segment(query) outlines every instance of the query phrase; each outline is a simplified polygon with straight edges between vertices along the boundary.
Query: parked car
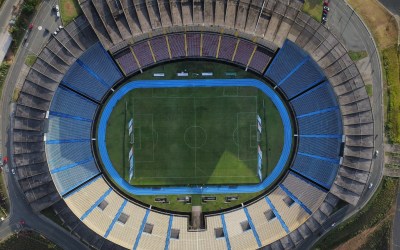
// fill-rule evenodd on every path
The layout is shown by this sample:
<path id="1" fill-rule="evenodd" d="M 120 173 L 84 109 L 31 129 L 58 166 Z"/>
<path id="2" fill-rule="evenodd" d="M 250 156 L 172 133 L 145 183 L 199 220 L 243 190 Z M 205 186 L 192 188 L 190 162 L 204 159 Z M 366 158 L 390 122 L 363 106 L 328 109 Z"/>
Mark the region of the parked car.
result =
<path id="1" fill-rule="evenodd" d="M 3 164 L 7 164 L 8 162 L 8 157 L 6 156 L 4 157 L 3 158 Z"/>
<path id="2" fill-rule="evenodd" d="M 324 0 L 323 4 L 324 6 L 328 6 L 329 5 L 329 1 L 328 0 Z"/>
<path id="3" fill-rule="evenodd" d="M 12 174 L 15 175 L 15 171 L 13 167 L 12 170 Z"/>
<path id="4" fill-rule="evenodd" d="M 323 10 L 329 11 L 331 9 L 327 6 L 323 6 Z"/>
<path id="5" fill-rule="evenodd" d="M 368 189 L 371 189 L 373 187 L 373 183 L 370 183 Z"/>
<path id="6" fill-rule="evenodd" d="M 57 12 L 59 12 L 59 5 L 55 5 L 54 7 L 53 5 L 53 9 Z"/>

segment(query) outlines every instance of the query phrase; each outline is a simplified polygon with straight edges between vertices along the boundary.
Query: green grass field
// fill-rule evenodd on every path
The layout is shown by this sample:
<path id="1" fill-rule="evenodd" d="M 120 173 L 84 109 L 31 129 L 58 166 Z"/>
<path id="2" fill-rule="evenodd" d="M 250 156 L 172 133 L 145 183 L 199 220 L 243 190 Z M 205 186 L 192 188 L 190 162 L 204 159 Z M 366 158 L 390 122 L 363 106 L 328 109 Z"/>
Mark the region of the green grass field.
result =
<path id="1" fill-rule="evenodd" d="M 126 82 L 137 80 L 173 80 L 182 79 L 182 77 L 177 77 L 177 72 L 186 72 L 190 74 L 184 79 L 210 79 L 210 77 L 205 77 L 201 76 L 201 72 L 213 72 L 212 78 L 219 79 L 229 79 L 252 78 L 262 80 L 252 73 L 228 64 L 209 61 L 186 60 L 182 61 L 172 62 L 148 69 L 142 73 L 130 77 Z M 150 205 L 164 209 L 183 212 L 190 212 L 192 205 L 201 205 L 203 212 L 208 212 L 228 208 L 239 205 L 261 194 L 261 192 L 256 193 L 244 194 L 232 194 L 214 195 L 218 201 L 199 204 L 195 202 L 201 200 L 201 195 L 191 195 L 192 199 L 192 204 L 187 204 L 177 201 L 177 197 L 182 197 L 182 195 L 168 195 L 163 197 L 167 197 L 170 203 L 166 204 L 157 203 L 153 200 L 160 196 L 147 196 L 129 195 L 133 198 Z M 117 167 L 117 171 L 124 176 L 128 173 L 129 166 L 127 157 L 131 146 L 130 139 L 127 134 L 127 125 L 128 121 L 125 121 L 125 100 L 121 100 L 119 111 L 114 110 L 109 121 L 113 123 L 117 128 L 112 130 L 107 130 L 107 147 L 109 154 L 114 166 L 125 166 L 125 168 Z M 266 167 L 263 168 L 263 174 L 265 178 L 274 168 L 280 157 L 283 146 L 283 126 L 279 113 L 268 98 L 265 101 L 266 111 L 264 115 L 266 125 L 263 129 L 268 129 L 264 134 L 263 142 L 264 157 Z M 214 95 L 229 94 L 244 95 L 244 92 L 255 90 L 250 90 L 230 88 L 214 89 Z M 173 179 L 167 180 L 164 178 L 162 183 L 160 179 L 147 179 L 143 185 L 150 185 L 149 183 L 161 185 L 166 183 L 170 185 L 176 185 L 184 182 L 178 179 Z M 252 166 L 247 162 L 242 162 L 242 170 L 255 176 L 254 172 L 256 167 Z M 168 93 L 161 91 L 156 95 L 165 98 L 178 94 L 174 91 L 184 92 L 197 90 L 176 90 Z M 151 102 L 145 102 L 143 98 L 152 99 L 148 98 L 155 93 L 151 90 L 147 89 L 148 94 L 142 93 L 143 97 L 141 101 L 144 105 L 150 104 L 155 109 L 155 105 Z M 224 197 L 238 195 L 239 199 L 230 203 L 224 203 Z M 230 135 L 226 142 L 230 141 L 229 148 L 235 150 L 234 143 L 232 135 Z M 153 73 L 165 73 L 164 77 L 154 77 Z M 191 98 L 191 108 L 193 105 L 193 97 L 188 96 L 185 101 L 189 103 Z M 233 181 L 227 178 L 227 183 L 238 183 L 236 179 Z M 215 178 L 214 176 L 213 181 L 224 181 L 221 177 Z M 191 171 L 193 171 L 193 158 L 191 158 Z M 257 96 L 258 102 L 262 101 L 263 97 Z M 181 142 L 184 137 L 180 131 Z M 253 179 L 254 182 L 258 182 L 258 177 Z M 209 166 L 209 170 L 217 165 Z M 254 154 L 257 152 L 252 150 L 250 153 Z M 140 122 L 136 120 L 136 127 Z M 195 160 L 201 164 L 199 158 Z M 156 146 L 159 147 L 159 138 Z M 202 178 L 208 180 L 212 180 L 209 178 Z M 187 147 L 184 150 L 190 151 Z M 248 165 L 246 169 L 243 165 Z M 184 181 L 186 186 L 188 181 Z M 258 107 L 260 111 L 263 108 Z M 156 171 L 156 168 L 150 171 Z M 196 182 L 200 179 L 194 179 Z M 191 121 L 193 124 L 193 116 Z M 142 123 L 146 121 L 142 119 Z M 168 147 L 172 144 L 168 143 Z M 160 171 L 164 171 L 162 167 Z"/>
<path id="2" fill-rule="evenodd" d="M 218 87 L 216 88 L 173 88 L 151 89 L 137 89 L 130 92 L 116 105 L 108 123 L 107 132 L 107 146 L 112 161 L 118 172 L 128 181 L 129 177 L 129 166 L 128 157 L 131 146 L 130 139 L 127 130 L 127 123 L 131 117 L 134 121 L 134 141 L 133 146 L 135 158 L 135 170 L 131 185 L 177 185 L 200 184 L 232 184 L 259 183 L 257 172 L 257 113 L 262 118 L 263 124 L 267 124 L 263 133 L 269 131 L 266 115 L 275 109 L 269 98 L 256 88 L 250 87 Z M 264 149 L 263 166 L 267 166 L 267 136 L 261 135 L 260 147 Z M 265 168 L 264 175 L 268 175 L 272 167 Z M 276 165 L 271 162 L 271 166 Z"/>
<path id="3" fill-rule="evenodd" d="M 302 11 L 306 13 L 316 20 L 316 21 L 321 22 L 323 6 L 323 0 L 305 0 L 302 9 Z"/>

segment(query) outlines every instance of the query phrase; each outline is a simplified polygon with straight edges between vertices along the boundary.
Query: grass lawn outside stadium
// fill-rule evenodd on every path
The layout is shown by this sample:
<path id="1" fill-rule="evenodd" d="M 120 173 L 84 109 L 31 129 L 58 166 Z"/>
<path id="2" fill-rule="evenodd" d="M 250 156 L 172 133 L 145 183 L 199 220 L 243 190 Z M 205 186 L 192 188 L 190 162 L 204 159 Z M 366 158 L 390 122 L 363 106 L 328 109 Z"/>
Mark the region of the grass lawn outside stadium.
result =
<path id="1" fill-rule="evenodd" d="M 258 156 L 257 149 L 259 144 L 262 151 L 262 179 L 268 177 L 278 162 L 282 153 L 284 128 L 279 112 L 272 101 L 260 89 L 250 86 L 186 87 L 146 88 L 134 89 L 126 93 L 115 105 L 107 122 L 105 141 L 109 157 L 115 169 L 122 178 L 131 185 L 152 187 L 163 186 L 191 186 L 256 184 L 260 182 L 258 174 Z M 257 78 L 254 74 L 233 66 L 216 62 L 182 61 L 162 65 L 130 78 L 126 82 L 138 80 L 152 80 L 215 79 Z M 260 193 L 241 194 L 239 200 L 228 205 L 219 202 L 203 207 L 203 211 L 225 208 L 239 204 L 260 194 Z M 157 206 L 168 210 L 189 211 L 188 207 L 173 202 L 169 205 L 157 204 Z M 135 161 L 133 177 L 129 183 L 129 153 L 132 147 Z M 131 196 L 151 205 L 156 196 Z M 257 114 L 262 119 L 262 135 L 257 137 Z M 134 122 L 133 138 L 128 135 L 128 122 L 132 117 Z M 177 72 L 188 72 L 188 77 L 178 77 Z M 213 72 L 213 76 L 201 76 L 201 72 Z M 154 77 L 153 73 L 165 73 L 163 78 Z M 197 199 L 197 195 L 193 195 L 195 204 Z M 169 195 L 173 200 L 176 196 Z M 223 195 L 217 195 L 221 200 Z"/>

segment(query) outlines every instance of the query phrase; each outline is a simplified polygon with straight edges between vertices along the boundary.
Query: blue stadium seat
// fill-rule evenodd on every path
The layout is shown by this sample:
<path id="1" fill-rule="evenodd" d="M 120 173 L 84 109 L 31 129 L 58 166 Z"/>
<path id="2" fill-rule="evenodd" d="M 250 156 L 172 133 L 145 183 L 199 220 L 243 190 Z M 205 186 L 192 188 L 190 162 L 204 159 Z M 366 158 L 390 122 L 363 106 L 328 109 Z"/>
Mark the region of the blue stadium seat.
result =
<path id="1" fill-rule="evenodd" d="M 325 77 L 323 73 L 317 64 L 310 58 L 302 64 L 288 75 L 282 81 L 278 83 L 279 86 L 289 99 L 290 99 L 301 93 L 306 90 L 314 86 L 325 79 Z"/>
<path id="2" fill-rule="evenodd" d="M 85 141 L 83 142 L 62 143 L 52 144 L 46 144 L 46 148 L 47 158 L 50 171 L 58 168 L 64 167 L 68 165 L 83 161 L 93 157 L 91 149 L 90 141 Z"/>
<path id="3" fill-rule="evenodd" d="M 306 60 L 308 56 L 305 51 L 289 40 L 286 40 L 283 45 L 281 49 L 280 49 L 264 75 L 272 79 L 276 84 L 282 81 L 288 74 L 302 63 L 302 61 Z"/>
<path id="4" fill-rule="evenodd" d="M 300 136 L 299 139 L 299 144 L 298 151 L 304 153 L 330 158 L 339 158 L 341 139 L 340 137 L 333 138 L 321 137 L 306 137 Z"/>
<path id="5" fill-rule="evenodd" d="M 339 162 L 330 161 L 319 158 L 310 157 L 302 154 L 297 154 L 294 161 L 293 166 L 290 168 L 303 175 L 311 180 L 328 189 L 330 188 L 336 176 L 339 165 Z"/>
<path id="6" fill-rule="evenodd" d="M 81 164 L 74 165 L 61 171 L 53 172 L 52 177 L 55 185 L 60 194 L 63 195 L 68 192 L 85 182 L 99 173 L 99 169 L 96 166 L 94 159 L 92 159 Z"/>
<path id="7" fill-rule="evenodd" d="M 297 116 L 297 118 L 299 129 L 299 135 L 342 135 L 342 130 L 341 115 L 339 109 L 333 108 L 306 114 L 305 115 Z"/>
<path id="8" fill-rule="evenodd" d="M 72 116 L 81 117 L 87 119 L 93 119 L 93 117 L 98 105 L 79 95 L 63 87 L 59 87 L 56 92 L 54 96 L 51 104 L 50 111 L 64 114 Z"/>
<path id="9" fill-rule="evenodd" d="M 49 129 L 46 135 L 46 141 L 56 140 L 60 140 L 91 139 L 91 122 L 61 117 L 49 115 Z"/>
<path id="10" fill-rule="evenodd" d="M 86 70 L 80 66 L 78 62 L 75 62 L 70 68 L 65 75 L 61 83 L 72 88 L 77 91 L 94 99 L 99 101 L 105 95 L 109 88 L 102 83 L 95 77 Z"/>
<path id="11" fill-rule="evenodd" d="M 296 115 L 301 115 L 321 110 L 329 108 L 339 106 L 334 92 L 329 82 L 326 81 L 320 85 L 301 95 L 290 101 L 295 111 Z"/>
<path id="12" fill-rule="evenodd" d="M 100 78 L 110 87 L 117 81 L 122 78 L 122 74 L 110 56 L 103 47 L 100 42 L 97 42 L 88 49 L 83 53 L 79 60 L 87 66 Z"/>

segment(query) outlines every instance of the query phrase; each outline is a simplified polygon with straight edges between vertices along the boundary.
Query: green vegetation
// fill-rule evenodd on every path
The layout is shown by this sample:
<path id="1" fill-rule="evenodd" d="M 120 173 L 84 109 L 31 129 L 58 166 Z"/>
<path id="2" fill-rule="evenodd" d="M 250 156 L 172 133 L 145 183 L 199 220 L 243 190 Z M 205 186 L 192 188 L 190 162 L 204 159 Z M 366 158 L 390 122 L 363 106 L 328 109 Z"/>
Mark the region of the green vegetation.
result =
<path id="1" fill-rule="evenodd" d="M 34 64 L 37 58 L 37 56 L 33 54 L 29 54 L 29 56 L 28 54 L 25 60 L 25 64 L 30 67 Z"/>
<path id="2" fill-rule="evenodd" d="M 400 143 L 400 98 L 399 69 L 400 64 L 397 51 L 398 29 L 395 18 L 376 0 L 348 0 L 347 2 L 353 7 L 365 22 L 373 35 L 378 47 L 379 52 L 382 56 L 382 62 L 383 74 L 386 79 L 386 83 L 384 97 L 385 108 L 386 132 L 389 143 Z"/>
<path id="3" fill-rule="evenodd" d="M 368 96 L 371 97 L 373 94 L 373 85 L 365 85 Z"/>
<path id="4" fill-rule="evenodd" d="M 386 249 L 390 249 L 390 237 L 391 233 L 392 221 L 393 217 L 391 216 L 390 215 L 389 219 L 386 219 L 381 226 L 368 237 L 367 240 L 359 249 L 366 250 Z"/>
<path id="5" fill-rule="evenodd" d="M 361 232 L 376 225 L 384 220 L 396 199 L 398 179 L 389 177 L 385 177 L 377 191 L 366 206 L 358 213 L 346 221 L 330 232 L 317 243 L 315 249 L 332 249 L 357 235 Z"/>
<path id="6" fill-rule="evenodd" d="M 323 7 L 323 0 L 305 0 L 302 9 L 302 11 L 306 13 L 319 22 L 321 22 Z"/>
<path id="7" fill-rule="evenodd" d="M 77 0 L 60 0 L 60 12 L 63 25 L 65 26 L 67 25 L 77 17 L 81 15 L 82 13 L 82 11 Z"/>
<path id="8" fill-rule="evenodd" d="M 256 171 L 257 160 L 256 135 L 256 109 L 264 121 L 264 128 L 268 129 L 261 145 L 268 155 L 265 159 L 267 168 L 263 168 L 264 176 L 271 172 L 279 159 L 283 141 L 283 129 L 279 114 L 272 102 L 259 89 L 244 87 L 219 88 L 184 88 L 138 89 L 131 92 L 121 99 L 114 109 L 108 122 L 106 140 L 108 151 L 111 159 L 118 172 L 127 180 L 129 176 L 129 151 L 131 147 L 127 126 L 129 119 L 133 116 L 135 125 L 134 135 L 135 169 L 134 178 L 131 184 L 138 185 L 177 185 L 200 184 L 249 183 L 258 182 Z M 201 72 L 213 72 L 212 78 L 254 78 L 253 74 L 236 67 L 220 63 L 193 61 L 181 61 L 156 67 L 135 76 L 127 81 L 150 79 L 160 79 L 152 75 L 156 73 L 164 73 L 165 77 L 161 79 L 183 79 L 177 76 L 177 72 L 189 72 L 189 79 L 206 78 L 201 76 Z M 200 144 L 201 139 L 205 143 L 202 147 L 190 145 L 194 143 Z M 242 114 L 238 120 L 238 111 L 252 113 Z M 254 133 L 251 133 L 250 125 L 254 127 Z M 237 167 L 233 171 L 232 164 Z M 270 149 L 268 145 L 275 145 Z"/>
<path id="9" fill-rule="evenodd" d="M 5 1 L 6 0 L 0 0 L 0 9 L 2 6 Z"/>
<path id="10" fill-rule="evenodd" d="M 380 50 L 385 49 L 397 44 L 398 35 L 398 31 L 397 27 L 396 20 L 383 6 L 379 1 L 375 0 L 347 0 L 346 2 L 351 5 L 354 10 L 362 17 L 362 19 L 367 25 L 369 29 L 373 35 L 376 42 Z"/>
<path id="11" fill-rule="evenodd" d="M 5 218 L 8 214 L 9 207 L 8 200 L 7 190 L 5 185 L 3 176 L 4 175 L 0 174 L 0 217 L 1 217 Z"/>
<path id="12" fill-rule="evenodd" d="M 400 75 L 399 71 L 400 69 L 399 59 L 396 47 L 393 47 L 383 50 L 383 66 L 384 74 L 386 78 L 387 88 L 387 113 L 386 130 L 390 143 L 400 143 L 400 83 L 399 79 Z"/>
<path id="13" fill-rule="evenodd" d="M 396 164 L 385 164 L 386 169 L 387 168 L 394 169 L 400 169 L 400 165 Z"/>
<path id="14" fill-rule="evenodd" d="M 53 209 L 51 208 L 53 207 L 49 207 L 45 209 L 40 212 L 42 214 L 57 224 L 65 228 L 62 221 L 61 220 L 55 213 Z"/>
<path id="15" fill-rule="evenodd" d="M 245 71 L 241 68 L 230 65 L 224 63 L 220 63 L 213 61 L 203 62 L 205 61 L 201 61 L 183 60 L 185 61 L 172 62 L 165 64 L 146 70 L 141 74 L 134 75 L 125 82 L 129 82 L 135 80 L 162 80 L 187 79 L 224 79 L 247 78 L 255 78 L 261 80 L 263 78 L 259 78 L 254 74 L 249 71 Z M 177 74 L 181 72 L 189 72 L 188 77 L 178 77 Z M 202 76 L 201 73 L 204 72 L 212 72 L 214 76 Z M 154 77 L 154 73 L 165 73 L 165 77 Z"/>
<path id="16" fill-rule="evenodd" d="M 400 152 L 385 152 L 385 155 L 397 158 L 400 158 Z"/>
<path id="17" fill-rule="evenodd" d="M 11 29 L 10 31 L 13 38 L 12 49 L 15 52 L 18 48 L 24 36 L 37 7 L 40 3 L 42 1 L 38 0 L 25 0 L 21 8 L 21 11 L 17 19 L 15 24 Z"/>
<path id="18" fill-rule="evenodd" d="M 13 96 L 12 99 L 15 103 L 18 99 L 19 95 L 21 91 L 21 89 L 17 88 L 15 88 L 13 92 Z"/>
<path id="19" fill-rule="evenodd" d="M 38 250 L 53 249 L 58 250 L 62 249 L 41 235 L 35 232 L 31 231 L 23 231 L 6 238 L 4 241 L 0 242 L 0 250 L 19 250 L 23 249 Z"/>
<path id="20" fill-rule="evenodd" d="M 275 166 L 280 157 L 283 141 L 283 127 L 277 110 L 269 98 L 256 88 L 252 87 L 209 87 L 205 88 L 172 88 L 138 89 L 131 91 L 120 100 L 114 109 L 108 122 L 106 144 L 113 163 L 120 175 L 129 181 L 129 153 L 131 146 L 127 128 L 127 124 L 132 116 L 134 120 L 134 142 L 135 170 L 131 185 L 165 185 L 258 183 L 257 168 L 257 122 L 256 118 L 258 113 L 267 128 L 270 141 L 277 142 L 268 147 L 270 151 L 266 150 L 266 136 L 262 137 L 260 145 L 268 155 L 264 159 L 263 166 L 267 165 L 265 159 L 270 159 L 269 166 Z"/>
<path id="21" fill-rule="evenodd" d="M 191 212 L 193 205 L 202 205 L 202 212 L 207 212 L 216 211 L 222 209 L 226 209 L 235 206 L 239 205 L 261 194 L 259 193 L 252 193 L 248 194 L 225 194 L 221 195 L 219 194 L 215 195 L 211 194 L 206 196 L 215 196 L 217 201 L 210 201 L 206 203 L 201 203 L 201 195 L 191 195 L 192 200 L 192 204 L 186 204 L 182 202 L 178 202 L 176 198 L 182 198 L 186 196 L 180 195 L 156 196 L 132 196 L 132 197 L 145 203 L 149 204 L 158 208 L 180 212 Z M 238 196 L 238 200 L 229 203 L 225 203 L 224 198 L 228 196 Z M 168 204 L 158 203 L 153 200 L 160 197 L 166 197 L 170 203 Z"/>
<path id="22" fill-rule="evenodd" d="M 349 51 L 349 53 L 348 53 L 350 57 L 353 61 L 357 61 L 362 59 L 368 56 L 367 52 L 365 51 Z"/>
<path id="23" fill-rule="evenodd" d="M 213 74 L 212 79 L 216 78 L 221 79 L 254 78 L 261 80 L 257 76 L 250 72 L 247 72 L 240 68 L 225 64 L 213 62 L 187 61 L 172 62 L 171 63 L 152 68 L 134 76 L 127 80 L 127 82 L 138 80 L 151 80 L 158 79 L 169 80 L 186 78 L 184 79 L 194 79 L 209 78 L 211 77 L 201 76 L 201 72 L 212 72 Z M 267 145 L 275 145 L 271 147 L 266 158 L 267 160 L 267 168 L 263 168 L 264 173 L 262 174 L 267 175 L 274 167 L 279 159 L 282 145 L 282 134 L 279 137 L 279 133 L 283 133 L 280 116 L 276 109 L 268 98 L 265 98 L 265 107 L 269 107 L 267 113 L 266 126 L 263 127 L 269 129 L 265 134 L 267 135 L 266 139 L 263 143 Z M 193 108 L 193 97 L 188 97 L 189 95 L 198 94 L 204 95 L 204 93 L 199 93 L 197 89 L 193 88 L 191 90 L 180 88 L 173 90 L 164 89 L 155 91 L 151 89 L 141 89 L 142 100 L 137 100 L 136 99 L 130 101 L 128 107 L 130 107 L 133 101 L 137 104 L 142 101 L 141 105 L 146 104 L 146 109 L 154 109 L 158 108 L 163 111 L 162 113 L 168 112 L 171 115 L 167 105 L 165 105 L 165 101 L 168 97 L 177 105 L 177 95 L 185 94 L 187 98 L 191 100 L 191 102 L 186 109 Z M 114 166 L 123 166 L 125 163 L 125 174 L 120 170 L 123 176 L 127 177 L 129 170 L 128 153 L 131 146 L 129 142 L 130 138 L 126 135 L 124 137 L 123 132 L 127 133 L 127 129 L 128 117 L 126 123 L 124 115 L 126 102 L 122 100 L 119 105 L 121 105 L 119 113 L 114 110 L 112 115 L 116 114 L 119 118 L 119 126 L 123 128 L 115 129 L 113 137 L 118 138 L 116 144 L 110 149 L 121 157 L 119 164 L 115 164 Z M 186 204 L 182 202 L 178 202 L 177 197 L 181 198 L 185 195 L 176 196 L 178 195 L 162 196 L 167 198 L 170 204 L 163 204 L 155 202 L 154 199 L 161 196 L 138 196 L 132 195 L 132 197 L 143 202 L 159 208 L 170 210 L 185 212 L 191 212 L 191 205 L 198 204 L 201 199 L 201 195 L 192 195 L 192 204 Z M 201 204 L 203 211 L 214 211 L 220 209 L 224 209 L 241 204 L 259 195 L 261 193 L 254 193 L 252 194 L 239 194 L 209 195 L 217 197 L 217 201 Z M 251 89 L 231 87 L 227 88 L 214 88 L 210 93 L 210 94 L 222 96 L 222 94 L 229 95 L 236 95 L 229 98 L 234 99 L 238 99 L 240 94 L 242 97 L 251 101 L 248 97 L 245 97 L 245 93 L 252 94 L 253 98 L 257 96 L 259 106 L 257 108 L 261 111 L 261 100 L 264 99 L 264 94 L 262 92 L 262 96 L 258 96 L 259 92 Z M 140 119 L 135 118 L 135 139 L 138 140 L 136 133 L 137 134 L 144 132 L 137 128 L 140 124 Z M 176 174 L 177 170 L 160 169 L 157 176 L 162 176 L 163 171 L 166 175 L 171 173 Z M 239 199 L 228 203 L 224 203 L 224 198 L 227 196 L 235 196 L 238 195 Z M 220 140 L 222 143 L 233 140 L 233 130 L 229 133 L 226 133 L 226 139 Z M 156 137 L 157 141 L 156 147 L 158 147 L 157 154 L 164 154 L 171 159 L 171 156 L 162 152 L 160 153 L 160 138 Z M 163 183 L 158 180 L 158 185 L 164 184 L 167 181 L 171 184 L 178 184 L 180 183 L 173 180 L 167 180 L 165 178 Z M 255 112 L 256 107 L 253 100 L 253 103 L 246 103 L 245 108 L 252 106 L 251 112 Z M 177 72 L 187 72 L 189 73 L 188 77 L 178 77 Z M 215 116 L 217 113 L 212 111 L 205 113 L 205 117 Z M 164 73 L 165 77 L 154 77 L 154 73 Z M 172 138 L 168 143 L 168 141 L 164 142 L 168 146 L 162 146 L 168 149 L 172 142 Z M 184 139 L 183 132 L 179 132 L 179 137 L 183 143 Z M 210 170 L 214 170 L 214 167 L 219 165 L 215 164 L 207 168 Z M 156 104 L 161 102 L 156 99 L 163 99 L 162 105 L 157 106 Z M 193 172 L 193 158 L 191 158 L 192 163 L 189 167 Z M 225 97 L 225 102 L 233 102 L 226 97 Z M 179 106 L 182 111 L 185 107 L 185 105 L 179 105 Z M 248 153 L 254 154 L 256 153 L 256 149 L 255 149 Z M 122 141 L 125 141 L 125 149 L 123 149 Z M 206 102 L 205 105 L 214 105 L 210 102 Z M 145 102 L 145 97 L 149 100 L 153 100 L 150 102 Z M 228 145 L 228 147 L 234 148 L 235 145 Z M 146 120 L 142 118 L 142 123 L 146 123 Z M 255 122 L 255 118 L 251 118 L 251 122 Z M 166 126 L 171 127 L 170 121 Z M 236 154 L 225 154 L 225 156 L 234 155 Z M 189 120 L 189 122 L 194 123 L 193 119 Z M 222 172 L 218 170 L 215 174 L 221 173 Z M 109 121 L 114 121 L 117 119 L 109 119 Z M 207 137 L 207 143 L 211 139 Z M 126 157 L 122 158 L 122 152 Z M 172 114 L 174 118 L 178 115 Z M 154 135 L 148 131 L 150 136 Z M 222 125 L 226 126 L 225 121 Z M 114 153 L 109 152 L 110 156 Z M 215 145 L 211 145 L 211 147 L 216 147 Z M 228 159 L 235 159 L 233 158 L 227 157 Z M 207 183 L 212 183 L 207 180 L 206 178 Z M 212 96 L 208 98 L 212 100 Z M 167 114 L 159 114 L 165 116 Z M 235 117 L 235 125 L 237 121 Z M 247 140 L 249 140 L 250 136 L 248 136 Z M 217 141 L 216 137 L 213 141 Z M 263 147 L 268 151 L 267 147 Z M 250 168 L 255 169 L 251 165 Z M 153 172 L 157 170 L 153 168 Z M 196 105 L 197 103 L 197 96 L 196 98 Z M 134 113 L 138 110 L 136 108 Z M 194 115 L 189 113 L 192 117 Z M 135 154 L 137 151 L 135 147 Z M 210 173 L 214 175 L 213 171 Z M 151 143 L 150 139 L 147 140 Z M 175 137 L 173 140 L 177 140 Z M 224 154 L 220 154 L 221 157 Z M 183 174 L 180 171 L 179 174 Z M 186 179 L 185 183 L 188 183 Z M 153 106 L 153 101 L 155 102 Z"/>
<path id="24" fill-rule="evenodd" d="M 4 85 L 6 77 L 7 77 L 8 71 L 10 67 L 10 64 L 6 63 L 8 62 L 3 62 L 0 66 L 0 97 L 1 97 L 3 85 Z"/>

